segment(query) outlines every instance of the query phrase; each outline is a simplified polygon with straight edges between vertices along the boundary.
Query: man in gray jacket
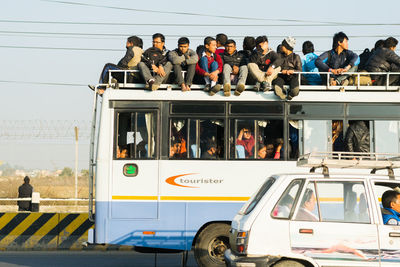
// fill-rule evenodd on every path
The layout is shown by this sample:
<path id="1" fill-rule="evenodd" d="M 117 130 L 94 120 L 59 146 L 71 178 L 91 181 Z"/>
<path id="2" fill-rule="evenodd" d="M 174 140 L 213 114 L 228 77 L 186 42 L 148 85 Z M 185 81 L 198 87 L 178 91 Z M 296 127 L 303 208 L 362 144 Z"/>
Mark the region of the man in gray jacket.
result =
<path id="1" fill-rule="evenodd" d="M 195 72 L 196 63 L 198 62 L 198 56 L 195 51 L 189 49 L 189 39 L 185 37 L 181 37 L 178 41 L 178 48 L 170 52 L 168 56 L 169 61 L 173 64 L 173 68 L 176 78 L 177 84 L 181 86 L 182 91 L 190 91 Z M 187 70 L 185 77 L 183 77 L 182 71 Z"/>

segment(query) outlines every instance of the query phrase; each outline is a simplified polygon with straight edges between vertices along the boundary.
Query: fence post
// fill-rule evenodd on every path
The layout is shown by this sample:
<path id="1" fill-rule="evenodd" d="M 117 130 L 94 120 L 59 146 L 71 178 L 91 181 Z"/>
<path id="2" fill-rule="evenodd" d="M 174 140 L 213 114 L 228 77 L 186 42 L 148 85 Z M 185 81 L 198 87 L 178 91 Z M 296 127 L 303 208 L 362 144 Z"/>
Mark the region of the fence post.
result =
<path id="1" fill-rule="evenodd" d="M 39 212 L 40 198 L 40 193 L 38 192 L 32 192 L 31 207 L 31 211 L 34 212 Z"/>

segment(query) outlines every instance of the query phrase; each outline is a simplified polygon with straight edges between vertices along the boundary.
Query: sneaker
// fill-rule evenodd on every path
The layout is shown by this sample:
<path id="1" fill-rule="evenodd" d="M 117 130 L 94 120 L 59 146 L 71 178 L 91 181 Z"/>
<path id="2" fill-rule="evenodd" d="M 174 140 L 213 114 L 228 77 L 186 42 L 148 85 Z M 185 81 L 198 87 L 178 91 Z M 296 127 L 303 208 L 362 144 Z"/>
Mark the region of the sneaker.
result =
<path id="1" fill-rule="evenodd" d="M 210 84 L 206 84 L 203 90 L 206 92 L 209 92 L 211 88 L 211 85 Z"/>
<path id="2" fill-rule="evenodd" d="M 117 89 L 119 89 L 119 84 L 117 79 L 113 78 L 111 80 L 111 84 L 112 88 Z"/>
<path id="3" fill-rule="evenodd" d="M 254 87 L 254 89 L 256 92 L 260 91 L 260 83 L 258 82 L 257 81 Z"/>
<path id="4" fill-rule="evenodd" d="M 214 85 L 210 90 L 209 93 L 210 96 L 216 95 L 215 94 L 220 91 L 221 87 L 221 85 L 219 84 Z"/>
<path id="5" fill-rule="evenodd" d="M 228 84 L 225 84 L 223 88 L 224 92 L 224 96 L 230 96 L 231 94 L 231 85 L 227 83 Z"/>
<path id="6" fill-rule="evenodd" d="M 191 91 L 191 90 L 190 86 L 192 85 L 186 85 L 186 87 L 187 91 Z"/>
<path id="7" fill-rule="evenodd" d="M 287 100 L 292 100 L 293 98 L 293 96 L 289 95 L 287 96 Z"/>
<path id="8" fill-rule="evenodd" d="M 283 93 L 283 89 L 280 86 L 276 85 L 275 86 L 274 90 L 276 95 L 282 100 L 285 100 L 286 99 L 286 95 Z"/>
<path id="9" fill-rule="evenodd" d="M 330 83 L 329 81 L 330 86 L 336 86 L 337 85 L 337 81 L 333 78 L 330 78 Z"/>
<path id="10" fill-rule="evenodd" d="M 188 91 L 188 90 L 185 84 L 183 83 L 182 82 L 181 87 L 182 92 L 184 92 Z"/>
<path id="11" fill-rule="evenodd" d="M 153 85 L 155 82 L 155 80 L 153 79 L 149 79 L 147 82 L 146 87 L 147 89 L 151 89 L 152 90 Z"/>
<path id="12" fill-rule="evenodd" d="M 272 87 L 270 83 L 269 82 L 265 82 L 265 81 L 261 83 L 261 90 L 262 88 L 263 92 L 266 92 L 272 89 Z"/>
<path id="13" fill-rule="evenodd" d="M 236 91 L 240 92 L 241 94 L 245 89 L 245 85 L 243 84 L 238 84 L 236 87 Z"/>
<path id="14" fill-rule="evenodd" d="M 151 88 L 152 91 L 155 91 L 159 89 L 160 85 L 161 84 L 157 84 L 153 83 L 150 88 Z"/>

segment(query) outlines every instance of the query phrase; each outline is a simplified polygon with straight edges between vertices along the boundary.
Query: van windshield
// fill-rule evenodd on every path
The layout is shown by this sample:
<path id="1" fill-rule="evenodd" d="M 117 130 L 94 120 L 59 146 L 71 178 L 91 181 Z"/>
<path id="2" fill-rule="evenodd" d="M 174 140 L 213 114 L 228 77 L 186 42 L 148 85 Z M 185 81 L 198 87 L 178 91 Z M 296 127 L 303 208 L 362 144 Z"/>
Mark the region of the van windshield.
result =
<path id="1" fill-rule="evenodd" d="M 271 177 L 267 179 L 267 180 L 261 187 L 256 194 L 251 197 L 248 202 L 246 202 L 239 212 L 239 214 L 246 215 L 250 213 L 258 203 L 261 199 L 267 192 L 271 187 L 275 181 L 276 179 L 273 177 Z"/>

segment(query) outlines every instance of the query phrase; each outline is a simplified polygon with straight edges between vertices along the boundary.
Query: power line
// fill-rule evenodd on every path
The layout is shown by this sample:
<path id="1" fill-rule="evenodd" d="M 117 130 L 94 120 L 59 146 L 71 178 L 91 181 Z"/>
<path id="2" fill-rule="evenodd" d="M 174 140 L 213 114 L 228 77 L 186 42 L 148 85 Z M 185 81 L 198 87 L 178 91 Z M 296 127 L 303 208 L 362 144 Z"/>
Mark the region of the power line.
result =
<path id="1" fill-rule="evenodd" d="M 59 83 L 53 82 L 55 83 L 47 82 L 34 82 L 24 81 L 6 80 L 0 80 L 0 83 L 9 83 L 22 84 L 26 84 L 43 85 L 61 86 L 78 86 L 80 87 L 85 86 L 86 88 L 87 84 L 83 84 L 67 83 Z"/>
<path id="2" fill-rule="evenodd" d="M 126 50 L 121 49 L 117 49 L 97 48 L 83 48 L 63 47 L 44 47 L 24 46 L 11 46 L 2 45 L 0 48 L 7 48 L 26 49 L 30 49 L 49 50 L 59 50 L 78 51 L 105 51 L 109 52 L 124 51 Z"/>

